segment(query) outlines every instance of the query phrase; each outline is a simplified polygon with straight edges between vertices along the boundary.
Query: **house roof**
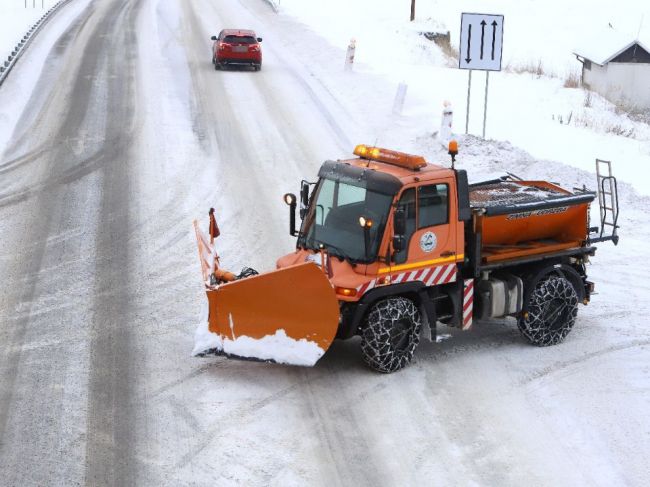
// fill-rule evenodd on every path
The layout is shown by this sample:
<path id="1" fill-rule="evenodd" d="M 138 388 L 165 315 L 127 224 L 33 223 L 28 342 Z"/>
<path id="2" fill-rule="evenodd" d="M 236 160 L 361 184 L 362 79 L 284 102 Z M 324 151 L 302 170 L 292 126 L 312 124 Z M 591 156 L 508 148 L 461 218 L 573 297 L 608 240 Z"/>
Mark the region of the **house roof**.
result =
<path id="1" fill-rule="evenodd" d="M 636 44 L 645 50 L 650 53 L 650 49 L 639 40 L 628 34 L 616 30 L 612 28 L 607 28 L 598 33 L 593 38 L 585 40 L 579 48 L 574 50 L 574 54 L 602 66 L 618 56 L 629 48 Z"/>

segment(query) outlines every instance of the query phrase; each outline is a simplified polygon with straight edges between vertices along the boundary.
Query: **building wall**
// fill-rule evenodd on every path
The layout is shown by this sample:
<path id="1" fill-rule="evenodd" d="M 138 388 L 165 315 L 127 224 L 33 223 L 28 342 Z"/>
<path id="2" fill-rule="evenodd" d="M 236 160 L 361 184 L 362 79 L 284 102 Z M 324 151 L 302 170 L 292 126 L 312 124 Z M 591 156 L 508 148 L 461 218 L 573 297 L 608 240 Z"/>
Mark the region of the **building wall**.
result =
<path id="1" fill-rule="evenodd" d="M 650 64 L 642 63 L 617 63 L 611 62 L 604 66 L 591 63 L 591 69 L 583 68 L 583 82 L 586 87 L 600 94 L 611 101 L 617 103 L 622 103 L 639 109 L 650 110 Z"/>
<path id="2" fill-rule="evenodd" d="M 602 66 L 586 61 L 583 65 L 583 83 L 585 87 L 598 93 L 606 97 L 607 87 L 607 65 Z"/>

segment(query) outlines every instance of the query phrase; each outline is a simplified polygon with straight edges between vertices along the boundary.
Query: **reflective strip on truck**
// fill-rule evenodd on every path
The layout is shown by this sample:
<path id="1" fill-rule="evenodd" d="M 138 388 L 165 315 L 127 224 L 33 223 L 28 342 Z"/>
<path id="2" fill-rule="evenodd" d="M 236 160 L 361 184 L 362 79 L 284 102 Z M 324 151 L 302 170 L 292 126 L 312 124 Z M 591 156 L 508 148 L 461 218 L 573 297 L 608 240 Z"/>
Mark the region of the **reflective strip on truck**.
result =
<path id="1" fill-rule="evenodd" d="M 450 283 L 456 281 L 457 275 L 457 267 L 455 263 L 446 265 L 431 267 L 408 272 L 405 272 L 381 278 L 384 284 L 395 284 L 409 282 L 420 281 L 424 283 L 426 287 Z M 378 279 L 373 279 L 355 288 L 359 297 L 376 286 Z"/>

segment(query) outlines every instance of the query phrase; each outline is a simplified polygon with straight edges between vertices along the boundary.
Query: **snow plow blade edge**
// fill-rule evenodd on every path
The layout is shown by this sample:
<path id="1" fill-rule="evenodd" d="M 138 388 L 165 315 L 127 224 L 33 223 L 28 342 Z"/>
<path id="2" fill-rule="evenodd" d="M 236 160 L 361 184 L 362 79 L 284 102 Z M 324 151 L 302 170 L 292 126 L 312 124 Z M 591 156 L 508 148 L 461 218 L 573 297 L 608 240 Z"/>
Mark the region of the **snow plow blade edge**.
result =
<path id="1" fill-rule="evenodd" d="M 222 352 L 228 356 L 255 359 L 295 365 L 313 366 L 327 350 L 335 337 L 339 320 L 338 302 L 332 286 L 319 267 L 312 263 L 304 263 L 221 285 L 216 289 L 207 291 L 209 306 L 209 331 L 220 336 L 222 343 Z"/>

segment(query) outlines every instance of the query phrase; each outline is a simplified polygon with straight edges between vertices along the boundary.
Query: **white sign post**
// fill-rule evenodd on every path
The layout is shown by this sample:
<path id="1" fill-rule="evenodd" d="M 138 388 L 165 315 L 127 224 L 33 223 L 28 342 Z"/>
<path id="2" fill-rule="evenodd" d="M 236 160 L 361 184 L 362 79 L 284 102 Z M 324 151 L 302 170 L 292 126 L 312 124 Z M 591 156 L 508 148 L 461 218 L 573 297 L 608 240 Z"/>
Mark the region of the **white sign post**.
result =
<path id="1" fill-rule="evenodd" d="M 472 70 L 481 70 L 486 71 L 485 97 L 483 127 L 483 138 L 485 138 L 485 132 L 487 112 L 487 102 L 489 79 L 489 71 L 501 71 L 504 15 L 462 13 L 461 22 L 461 31 L 459 55 L 459 69 L 465 69 L 469 70 L 466 124 L 466 134 L 468 133 L 470 98 Z"/>

